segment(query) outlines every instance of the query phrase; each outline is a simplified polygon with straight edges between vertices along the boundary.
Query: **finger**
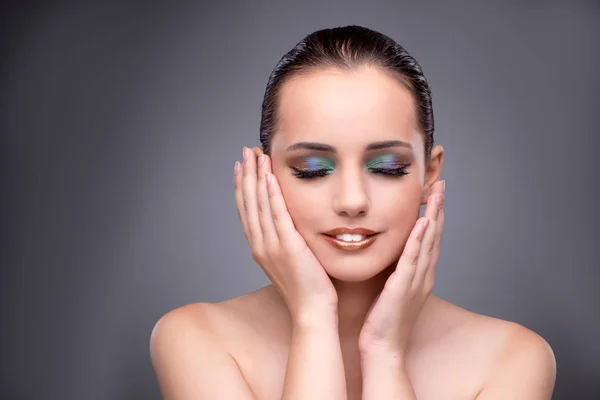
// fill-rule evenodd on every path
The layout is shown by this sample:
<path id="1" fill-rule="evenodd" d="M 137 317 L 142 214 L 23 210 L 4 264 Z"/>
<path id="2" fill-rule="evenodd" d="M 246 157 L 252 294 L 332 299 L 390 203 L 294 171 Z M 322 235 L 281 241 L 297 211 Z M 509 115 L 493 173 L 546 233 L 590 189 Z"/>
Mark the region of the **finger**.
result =
<path id="1" fill-rule="evenodd" d="M 423 285 L 424 278 L 431 264 L 432 255 L 434 250 L 436 235 L 440 203 L 443 195 L 437 192 L 432 196 L 430 197 L 427 206 L 426 215 L 431 219 L 430 226 L 427 233 L 426 233 L 420 250 L 419 259 L 413 283 L 413 290 Z"/>
<path id="2" fill-rule="evenodd" d="M 403 252 L 400 258 L 396 269 L 394 273 L 398 274 L 402 280 L 408 280 L 409 286 L 415 274 L 419 258 L 420 251 L 425 234 L 432 222 L 426 217 L 421 217 L 416 223 L 408 239 Z"/>
<path id="3" fill-rule="evenodd" d="M 256 154 L 250 149 L 244 147 L 244 160 L 242 182 L 243 202 L 250 238 L 250 243 L 254 251 L 261 251 L 263 243 L 262 234 L 259 220 L 258 211 L 257 198 L 256 196 L 257 186 Z"/>
<path id="4" fill-rule="evenodd" d="M 437 196 L 438 194 L 442 194 L 442 189 L 443 185 L 441 181 L 437 181 L 431 186 L 430 193 L 428 199 L 425 214 L 423 215 L 433 218 L 437 211 L 435 204 L 432 204 L 431 200 Z"/>
<path id="5" fill-rule="evenodd" d="M 436 232 L 434 248 L 428 271 L 426 272 L 425 279 L 424 283 L 429 287 L 433 287 L 434 278 L 437 265 L 439 258 L 440 251 L 444 225 L 444 213 L 445 197 L 444 197 L 441 204 L 438 217 L 436 224 Z"/>
<path id="6" fill-rule="evenodd" d="M 236 161 L 234 168 L 235 197 L 236 203 L 236 209 L 241 222 L 244 234 L 249 242 L 250 240 L 250 236 L 247 224 L 246 218 L 246 214 L 243 203 L 242 182 L 242 166 L 240 162 Z"/>
<path id="7" fill-rule="evenodd" d="M 278 242 L 278 237 L 271 213 L 271 208 L 266 180 L 266 173 L 271 172 L 270 158 L 260 152 L 258 166 L 257 198 L 258 202 L 259 218 L 265 244 L 268 246 L 275 246 Z"/>
<path id="8" fill-rule="evenodd" d="M 267 186 L 272 218 L 278 238 L 281 244 L 289 249 L 296 245 L 300 244 L 299 235 L 296 230 L 294 224 L 288 211 L 280 187 L 276 178 L 272 173 L 267 173 Z"/>
<path id="9" fill-rule="evenodd" d="M 420 205 L 426 204 L 424 205 L 428 204 L 428 202 L 429 198 L 433 196 L 436 193 L 440 191 L 440 186 L 438 186 L 440 181 L 437 181 L 432 184 L 428 186 L 426 190 L 426 194 L 424 194 L 424 202 Z"/>

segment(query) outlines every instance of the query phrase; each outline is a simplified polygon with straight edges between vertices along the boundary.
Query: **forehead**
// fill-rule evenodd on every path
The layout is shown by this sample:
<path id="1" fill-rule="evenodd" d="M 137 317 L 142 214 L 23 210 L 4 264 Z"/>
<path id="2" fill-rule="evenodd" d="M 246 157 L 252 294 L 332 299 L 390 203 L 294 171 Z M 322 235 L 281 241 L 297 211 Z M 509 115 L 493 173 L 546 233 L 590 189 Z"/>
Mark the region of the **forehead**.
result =
<path id="1" fill-rule="evenodd" d="M 272 144 L 274 148 L 301 141 L 312 141 L 328 143 L 339 147 L 356 145 L 360 146 L 370 142 L 385 140 L 401 140 L 413 143 L 417 148 L 420 137 L 417 127 L 414 101 L 410 92 L 393 76 L 377 68 L 361 68 L 357 70 L 345 71 L 334 69 L 323 69 L 304 74 L 297 75 L 285 83 L 281 89 L 278 111 L 278 125 Z"/>

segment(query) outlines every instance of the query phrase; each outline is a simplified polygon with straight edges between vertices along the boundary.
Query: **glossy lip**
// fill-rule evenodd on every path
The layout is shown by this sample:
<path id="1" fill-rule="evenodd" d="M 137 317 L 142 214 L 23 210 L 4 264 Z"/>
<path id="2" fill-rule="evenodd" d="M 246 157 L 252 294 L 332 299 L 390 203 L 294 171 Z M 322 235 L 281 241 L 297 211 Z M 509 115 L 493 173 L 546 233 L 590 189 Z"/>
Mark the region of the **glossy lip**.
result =
<path id="1" fill-rule="evenodd" d="M 337 249 L 349 251 L 355 251 L 365 249 L 372 245 L 377 238 L 378 232 L 373 231 L 365 228 L 350 228 L 343 227 L 339 228 L 336 228 L 323 233 L 325 239 Z M 355 242 L 347 242 L 337 239 L 335 235 L 342 235 L 345 234 L 358 234 L 366 236 L 363 240 Z"/>
<path id="2" fill-rule="evenodd" d="M 326 232 L 323 232 L 324 235 L 335 237 L 336 235 L 349 234 L 358 234 L 368 236 L 375 235 L 377 232 L 364 228 L 355 228 L 339 227 Z"/>

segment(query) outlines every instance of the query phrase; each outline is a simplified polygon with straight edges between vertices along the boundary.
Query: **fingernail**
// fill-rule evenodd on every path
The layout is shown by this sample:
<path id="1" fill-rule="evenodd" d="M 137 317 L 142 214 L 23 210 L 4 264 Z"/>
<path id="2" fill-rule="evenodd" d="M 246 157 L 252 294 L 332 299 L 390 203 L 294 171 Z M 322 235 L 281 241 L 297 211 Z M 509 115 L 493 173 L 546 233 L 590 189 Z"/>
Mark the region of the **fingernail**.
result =
<path id="1" fill-rule="evenodd" d="M 262 166 L 262 163 L 263 165 L 265 159 L 263 154 L 260 154 L 258 158 L 258 165 L 261 166 Z"/>
<path id="2" fill-rule="evenodd" d="M 443 180 L 442 183 L 442 193 L 445 193 L 445 180 Z"/>
<path id="3" fill-rule="evenodd" d="M 266 180 L 267 184 L 271 184 L 272 182 L 272 177 L 270 173 L 266 173 Z"/>
<path id="4" fill-rule="evenodd" d="M 242 156 L 243 154 L 243 159 L 246 161 L 248 157 L 248 151 L 247 147 L 244 147 L 243 149 Z"/>
<path id="5" fill-rule="evenodd" d="M 240 165 L 239 161 L 236 161 L 234 167 L 234 174 L 238 174 L 240 169 Z"/>

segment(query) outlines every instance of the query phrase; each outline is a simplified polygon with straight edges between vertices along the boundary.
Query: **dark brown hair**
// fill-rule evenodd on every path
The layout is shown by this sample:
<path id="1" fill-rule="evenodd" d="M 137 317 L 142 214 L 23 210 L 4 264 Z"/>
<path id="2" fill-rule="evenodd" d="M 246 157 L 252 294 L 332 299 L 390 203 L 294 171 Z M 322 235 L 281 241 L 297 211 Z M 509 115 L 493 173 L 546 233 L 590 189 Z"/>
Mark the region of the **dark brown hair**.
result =
<path id="1" fill-rule="evenodd" d="M 269 77 L 262 106 L 262 112 L 260 128 L 260 139 L 264 153 L 270 154 L 271 140 L 277 126 L 277 109 L 280 91 L 283 84 L 293 76 L 322 68 L 354 69 L 365 66 L 375 66 L 393 74 L 412 94 L 415 102 L 419 128 L 424 137 L 426 163 L 428 164 L 433 143 L 434 122 L 430 87 L 417 61 L 401 46 L 388 36 L 361 26 L 351 25 L 349 26 L 332 28 L 315 31 L 304 38 L 291 50 L 282 57 Z"/>

